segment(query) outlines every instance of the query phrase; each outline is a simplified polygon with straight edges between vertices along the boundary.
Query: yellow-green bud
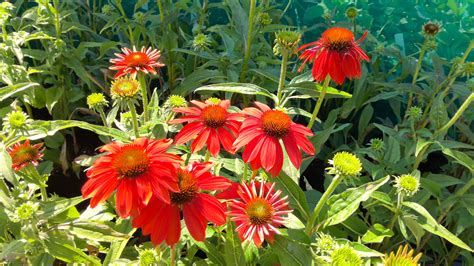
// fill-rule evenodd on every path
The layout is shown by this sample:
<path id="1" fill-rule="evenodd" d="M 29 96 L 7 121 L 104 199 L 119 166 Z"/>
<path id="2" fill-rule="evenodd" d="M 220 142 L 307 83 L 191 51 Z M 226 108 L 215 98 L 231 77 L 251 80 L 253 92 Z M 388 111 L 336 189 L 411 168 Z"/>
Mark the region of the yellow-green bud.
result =
<path id="1" fill-rule="evenodd" d="M 333 251 L 331 255 L 331 261 L 332 261 L 331 265 L 336 266 L 360 266 L 362 263 L 362 261 L 358 254 L 355 252 L 353 248 L 347 245 L 345 245 Z"/>
<path id="2" fill-rule="evenodd" d="M 258 21 L 261 25 L 266 26 L 272 23 L 272 19 L 270 15 L 266 12 L 263 12 L 259 13 L 258 17 Z"/>
<path id="3" fill-rule="evenodd" d="M 195 51 L 201 51 L 209 47 L 211 43 L 211 41 L 208 36 L 202 33 L 200 33 L 196 35 L 193 40 L 192 46 Z"/>
<path id="4" fill-rule="evenodd" d="M 216 105 L 218 105 L 220 103 L 221 99 L 215 97 L 211 97 L 207 99 L 206 102 L 206 103 L 210 103 Z"/>
<path id="5" fill-rule="evenodd" d="M 179 95 L 171 95 L 167 100 L 166 104 L 169 106 L 174 107 L 183 107 L 187 106 L 187 102 L 185 98 Z"/>
<path id="6" fill-rule="evenodd" d="M 32 218 L 33 218 L 35 211 L 36 213 L 37 208 L 34 204 L 27 202 L 22 204 L 16 209 L 16 214 L 19 220 L 28 220 Z"/>
<path id="7" fill-rule="evenodd" d="M 341 176 L 342 177 L 355 177 L 360 175 L 362 170 L 362 165 L 359 159 L 353 154 L 348 152 L 342 151 L 344 152 L 339 152 L 335 154 L 332 160 L 329 160 L 329 163 L 333 166 L 330 169 L 329 173 Z"/>
<path id="8" fill-rule="evenodd" d="M 358 9 L 354 7 L 350 7 L 346 9 L 346 13 L 345 14 L 347 18 L 351 20 L 355 19 L 358 15 Z"/>
<path id="9" fill-rule="evenodd" d="M 21 111 L 13 111 L 9 113 L 8 113 L 4 119 L 3 120 L 3 126 L 5 130 L 18 130 L 22 131 L 28 129 L 28 125 L 30 122 L 30 120 L 27 114 Z"/>
<path id="10" fill-rule="evenodd" d="M 159 262 L 158 259 L 156 252 L 152 249 L 147 249 L 139 251 L 139 260 L 140 266 L 144 266 L 155 265 Z"/>
<path id="11" fill-rule="evenodd" d="M 105 107 L 108 105 L 108 102 L 104 95 L 101 93 L 91 93 L 87 98 L 87 104 L 89 107 L 89 109 L 96 110 L 94 109 Z"/>
<path id="12" fill-rule="evenodd" d="M 408 109 L 407 114 L 410 120 L 416 121 L 420 120 L 421 117 L 423 112 L 421 108 L 417 106 L 413 106 Z"/>
<path id="13" fill-rule="evenodd" d="M 378 152 L 383 150 L 384 148 L 384 143 L 382 139 L 378 138 L 374 138 L 370 140 L 370 147 L 373 151 Z"/>
<path id="14" fill-rule="evenodd" d="M 420 182 L 418 178 L 413 176 L 409 174 L 407 174 L 396 177 L 395 184 L 394 186 L 397 188 L 397 193 L 402 193 L 407 196 L 412 196 L 419 190 Z"/>
<path id="15" fill-rule="evenodd" d="M 298 46 L 301 39 L 301 33 L 294 31 L 287 30 L 283 30 L 276 33 L 275 44 L 273 48 L 273 51 L 275 55 L 281 55 L 283 51 L 284 51 L 290 55 L 294 53 Z"/>

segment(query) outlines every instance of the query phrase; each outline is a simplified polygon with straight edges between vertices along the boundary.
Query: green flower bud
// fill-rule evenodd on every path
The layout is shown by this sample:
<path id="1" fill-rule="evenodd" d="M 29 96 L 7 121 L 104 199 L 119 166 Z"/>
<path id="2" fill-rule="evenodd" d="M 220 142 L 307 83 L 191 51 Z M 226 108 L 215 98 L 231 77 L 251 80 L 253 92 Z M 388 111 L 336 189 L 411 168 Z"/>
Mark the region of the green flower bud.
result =
<path id="1" fill-rule="evenodd" d="M 413 176 L 409 174 L 407 174 L 396 177 L 394 186 L 397 188 L 397 193 L 402 193 L 407 196 L 412 196 L 419 190 L 420 182 L 418 178 Z"/>
<path id="2" fill-rule="evenodd" d="M 342 177 L 356 177 L 360 175 L 362 170 L 362 165 L 359 159 L 355 155 L 348 152 L 342 151 L 344 152 L 339 152 L 335 154 L 332 160 L 329 160 L 329 163 L 333 166 L 329 168 L 329 173 L 332 174 L 338 175 Z"/>
<path id="3" fill-rule="evenodd" d="M 102 108 L 108 106 L 108 102 L 105 97 L 102 93 L 91 93 L 87 98 L 87 104 L 91 110 L 97 110 L 98 108 Z"/>
<path id="4" fill-rule="evenodd" d="M 331 254 L 331 253 L 334 249 L 336 247 L 336 243 L 333 237 L 330 235 L 322 233 L 319 233 L 315 243 L 316 249 L 317 254 L 322 255 L 326 255 Z"/>
<path id="5" fill-rule="evenodd" d="M 218 105 L 220 103 L 221 99 L 215 97 L 211 97 L 207 99 L 206 102 L 206 103 L 210 103 L 216 105 Z"/>
<path id="6" fill-rule="evenodd" d="M 409 108 L 407 112 L 407 116 L 410 117 L 408 118 L 414 121 L 419 121 L 422 116 L 423 111 L 422 110 L 420 107 L 416 106 L 413 106 Z"/>
<path id="7" fill-rule="evenodd" d="M 276 33 L 275 44 L 273 50 L 274 54 L 277 55 L 281 55 L 283 50 L 284 51 L 290 55 L 294 53 L 297 48 L 299 43 L 301 39 L 301 33 L 294 31 L 287 30 L 283 30 Z"/>
<path id="8" fill-rule="evenodd" d="M 353 248 L 347 245 L 346 245 L 337 249 L 332 252 L 331 257 L 332 262 L 331 265 L 336 266 L 360 266 L 362 263 L 362 261 L 358 254 L 355 252 Z"/>
<path id="9" fill-rule="evenodd" d="M 369 144 L 371 149 L 375 152 L 379 152 L 383 150 L 384 148 L 384 143 L 382 139 L 376 138 L 374 138 L 370 140 L 370 144 Z"/>
<path id="10" fill-rule="evenodd" d="M 31 121 L 26 113 L 25 113 L 21 111 L 13 111 L 9 113 L 8 113 L 4 119 L 3 120 L 3 126 L 5 130 L 13 130 L 24 131 L 28 129 L 29 124 Z"/>
<path id="11" fill-rule="evenodd" d="M 200 33 L 196 35 L 193 40 L 192 46 L 195 51 L 201 51 L 207 48 L 211 45 L 211 41 L 208 36 L 202 33 Z"/>
<path id="12" fill-rule="evenodd" d="M 272 23 L 272 19 L 270 15 L 266 12 L 263 12 L 259 13 L 258 17 L 258 21 L 262 26 L 266 26 Z"/>
<path id="13" fill-rule="evenodd" d="M 37 210 L 38 206 L 34 204 L 29 202 L 28 202 L 21 204 L 16 210 L 16 214 L 20 221 L 21 220 L 28 220 L 32 218 Z"/>
<path id="14" fill-rule="evenodd" d="M 179 95 L 172 95 L 167 99 L 166 104 L 167 105 L 171 107 L 183 107 L 187 106 L 187 102 L 185 98 Z"/>
<path id="15" fill-rule="evenodd" d="M 152 249 L 147 249 L 139 251 L 139 260 L 140 266 L 144 266 L 155 265 L 159 262 L 158 259 L 156 252 Z"/>
<path id="16" fill-rule="evenodd" d="M 354 7 L 350 7 L 346 9 L 346 13 L 345 14 L 347 18 L 351 20 L 355 19 L 358 15 L 358 9 Z"/>

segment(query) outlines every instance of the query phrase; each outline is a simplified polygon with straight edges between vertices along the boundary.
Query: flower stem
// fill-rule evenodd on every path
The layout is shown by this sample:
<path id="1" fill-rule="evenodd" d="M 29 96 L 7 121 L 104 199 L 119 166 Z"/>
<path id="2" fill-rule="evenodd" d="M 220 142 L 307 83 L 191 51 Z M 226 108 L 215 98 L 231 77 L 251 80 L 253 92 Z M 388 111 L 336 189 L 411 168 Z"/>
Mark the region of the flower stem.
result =
<path id="1" fill-rule="evenodd" d="M 100 110 L 98 110 L 104 126 L 107 127 L 109 127 L 109 125 L 108 125 L 106 116 L 102 108 L 97 108 Z"/>
<path id="2" fill-rule="evenodd" d="M 148 99 L 147 86 L 144 75 L 143 73 L 139 73 L 138 76 L 138 80 L 140 84 L 141 93 L 142 97 L 143 109 L 143 118 L 145 124 L 149 119 L 148 114 Z"/>
<path id="3" fill-rule="evenodd" d="M 427 49 L 428 37 L 425 37 L 425 39 L 422 45 L 417 63 L 413 77 L 412 81 L 412 85 L 416 84 L 416 83 L 420 69 L 421 69 L 422 62 Z M 413 92 L 410 92 L 408 101 L 407 106 L 407 110 L 410 108 L 413 102 Z"/>
<path id="4" fill-rule="evenodd" d="M 447 131 L 450 127 L 454 125 L 456 121 L 460 118 L 463 113 L 469 106 L 474 100 L 474 93 L 471 93 L 469 97 L 463 103 L 455 114 L 450 120 L 450 121 L 441 128 L 436 131 L 432 136 L 431 139 L 435 139 L 437 136 L 445 131 Z M 416 158 L 415 163 L 413 169 L 416 170 L 421 162 L 423 158 L 425 153 L 428 149 L 429 145 L 426 145 L 420 152 Z"/>
<path id="5" fill-rule="evenodd" d="M 176 245 L 173 245 L 170 250 L 170 265 L 172 266 L 176 265 Z"/>
<path id="6" fill-rule="evenodd" d="M 285 85 L 286 72 L 287 70 L 288 52 L 287 53 L 286 49 L 282 49 L 281 54 L 282 57 L 280 74 L 278 88 L 277 95 L 278 103 L 276 103 L 280 106 L 281 106 L 282 100 L 282 91 Z"/>
<path id="7" fill-rule="evenodd" d="M 134 132 L 136 138 L 139 138 L 139 130 L 137 114 L 136 109 L 133 102 L 129 101 L 128 104 L 128 106 L 130 110 L 132 116 L 132 120 Z"/>
<path id="8" fill-rule="evenodd" d="M 331 79 L 329 75 L 327 75 L 323 83 L 321 91 L 319 95 L 318 100 L 315 107 L 311 118 L 309 122 L 307 127 L 310 129 L 311 129 L 317 116 L 320 109 L 326 93 L 326 91 Z"/>
<path id="9" fill-rule="evenodd" d="M 326 191 L 325 191 L 315 207 L 308 221 L 308 223 L 306 227 L 306 233 L 310 236 L 312 235 L 314 228 L 314 224 L 316 221 L 323 207 L 329 198 L 335 190 L 337 186 L 341 183 L 342 179 L 343 178 L 338 175 L 334 176 L 334 177 Z"/>
<path id="10" fill-rule="evenodd" d="M 241 74 L 238 81 L 242 82 L 245 80 L 248 68 L 248 64 L 250 59 L 250 55 L 251 49 L 252 39 L 254 24 L 255 13 L 256 5 L 256 0 L 250 0 L 250 6 L 249 15 L 248 28 L 246 44 L 243 64 L 242 67 Z"/>

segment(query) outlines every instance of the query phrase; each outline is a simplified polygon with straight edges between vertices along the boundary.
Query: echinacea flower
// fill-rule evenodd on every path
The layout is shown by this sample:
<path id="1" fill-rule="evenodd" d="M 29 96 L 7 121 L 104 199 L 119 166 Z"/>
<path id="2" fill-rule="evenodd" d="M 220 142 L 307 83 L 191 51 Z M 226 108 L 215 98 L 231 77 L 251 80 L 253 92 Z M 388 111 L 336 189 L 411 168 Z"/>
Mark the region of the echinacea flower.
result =
<path id="1" fill-rule="evenodd" d="M 220 150 L 221 145 L 228 152 L 233 153 L 234 150 L 232 145 L 238 133 L 243 117 L 241 114 L 227 112 L 230 105 L 230 100 L 220 100 L 217 104 L 209 100 L 204 103 L 199 101 L 190 101 L 195 107 L 182 107 L 173 109 L 174 112 L 183 113 L 185 116 L 173 120 L 168 123 L 173 124 L 187 123 L 175 137 L 176 144 L 182 144 L 194 139 L 191 145 L 191 151 L 194 152 L 200 151 L 206 143 L 209 151 L 212 156 L 216 157 Z"/>
<path id="2" fill-rule="evenodd" d="M 123 76 L 129 73 L 133 78 L 139 72 L 155 74 L 157 73 L 155 69 L 157 67 L 161 67 L 166 66 L 159 61 L 158 60 L 161 55 L 159 50 L 155 49 L 143 47 L 138 52 L 134 46 L 132 51 L 128 48 L 122 48 L 122 54 L 115 53 L 116 58 L 109 61 L 113 64 L 109 69 L 118 71 L 113 78 L 118 78 Z"/>
<path id="3" fill-rule="evenodd" d="M 256 108 L 252 107 L 244 109 L 243 113 L 250 116 L 243 121 L 237 138 L 234 143 L 235 151 L 245 146 L 242 158 L 245 162 L 250 162 L 251 169 L 256 170 L 263 167 L 267 171 L 273 176 L 277 176 L 280 172 L 284 161 L 284 156 L 280 140 L 283 142 L 287 154 L 291 162 L 296 168 L 300 167 L 302 160 L 300 149 L 309 155 L 313 155 L 315 151 L 313 144 L 306 138 L 314 134 L 310 130 L 302 125 L 293 122 L 289 115 L 279 110 L 275 110 L 260 102 L 255 102 Z"/>
<path id="4" fill-rule="evenodd" d="M 27 140 L 23 143 L 19 143 L 19 142 L 15 144 L 7 150 L 9 154 L 12 159 L 12 168 L 16 171 L 18 171 L 30 164 L 34 166 L 38 166 L 39 162 L 45 154 L 42 153 L 43 143 L 39 143 L 31 145 L 29 140 Z"/>
<path id="5" fill-rule="evenodd" d="M 408 244 L 404 246 L 400 245 L 396 253 L 392 252 L 389 253 L 391 254 L 386 254 L 383 261 L 383 265 L 386 266 L 416 266 L 420 264 L 418 263 L 422 256 L 422 252 L 415 255 L 415 251 L 410 248 Z"/>
<path id="6" fill-rule="evenodd" d="M 394 185 L 397 189 L 397 193 L 402 193 L 407 196 L 413 196 L 419 190 L 420 184 L 419 178 L 416 177 L 410 174 L 405 174 L 394 178 L 396 179 L 395 180 L 395 184 Z"/>
<path id="7" fill-rule="evenodd" d="M 362 264 L 362 260 L 352 247 L 348 245 L 344 245 L 334 250 L 331 255 L 331 265 L 334 266 L 361 266 Z"/>
<path id="8" fill-rule="evenodd" d="M 117 142 L 112 142 L 101 147 L 99 151 L 107 153 L 94 162 L 92 166 L 87 170 L 87 175 L 88 179 L 82 188 L 83 198 L 92 197 L 90 204 L 93 207 L 109 198 L 112 193 L 116 190 L 116 207 L 118 214 L 122 217 L 127 217 L 131 214 L 135 214 L 148 203 L 153 194 L 165 202 L 170 202 L 170 192 L 176 192 L 180 190 L 176 183 L 177 179 L 173 174 L 175 165 L 181 162 L 180 156 L 165 152 L 173 144 L 171 139 L 154 140 L 143 138 L 138 138 L 131 143 L 125 144 Z"/>
<path id="9" fill-rule="evenodd" d="M 270 185 L 269 183 L 253 181 L 249 184 L 241 184 L 237 192 L 240 197 L 232 201 L 230 205 L 231 210 L 229 214 L 231 221 L 235 221 L 236 225 L 236 230 L 239 236 L 242 241 L 253 241 L 257 247 L 260 247 L 264 240 L 272 243 L 275 234 L 280 234 L 278 227 L 284 223 L 286 218 L 284 216 L 292 212 L 288 207 L 287 196 L 281 197 L 282 190 L 274 190 L 275 183 Z"/>
<path id="10" fill-rule="evenodd" d="M 208 163 L 196 163 L 188 165 L 185 169 L 178 168 L 175 173 L 179 190 L 171 193 L 170 202 L 166 203 L 155 197 L 152 198 L 149 203 L 138 216 L 134 217 L 132 226 L 141 228 L 144 234 L 150 234 L 152 243 L 158 245 L 164 241 L 170 246 L 175 245 L 179 240 L 181 232 L 181 212 L 188 230 L 192 237 L 198 241 L 204 241 L 206 228 L 209 221 L 217 225 L 223 225 L 226 221 L 225 209 L 223 204 L 219 202 L 216 198 L 203 192 L 203 190 L 210 191 L 219 190 L 223 190 L 229 187 L 231 183 L 224 177 L 212 175 L 209 171 L 213 164 Z"/>
<path id="11" fill-rule="evenodd" d="M 300 55 L 300 59 L 304 59 L 303 63 L 299 70 L 300 72 L 308 61 L 313 62 L 312 73 L 313 78 L 319 82 L 323 82 L 328 74 L 336 84 L 342 84 L 346 78 L 352 79 L 361 77 L 361 60 L 369 61 L 369 57 L 365 53 L 358 45 L 367 36 L 367 32 L 356 42 L 352 32 L 344 28 L 335 27 L 327 29 L 323 34 L 321 38 L 317 41 L 303 45 L 297 51 L 306 50 Z"/>

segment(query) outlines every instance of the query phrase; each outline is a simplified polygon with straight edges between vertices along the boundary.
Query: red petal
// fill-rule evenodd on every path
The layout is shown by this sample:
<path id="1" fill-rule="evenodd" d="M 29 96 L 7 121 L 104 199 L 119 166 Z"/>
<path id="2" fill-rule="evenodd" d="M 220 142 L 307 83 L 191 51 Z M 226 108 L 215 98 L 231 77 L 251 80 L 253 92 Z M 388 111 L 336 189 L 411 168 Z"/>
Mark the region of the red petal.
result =
<path id="1" fill-rule="evenodd" d="M 194 200 L 193 202 L 183 205 L 183 214 L 186 225 L 191 235 L 195 240 L 200 241 L 205 241 L 205 230 L 207 225 L 207 221 L 202 214 L 203 205 L 202 207 L 201 204 L 193 204 Z"/>
<path id="2" fill-rule="evenodd" d="M 202 208 L 201 210 L 204 217 L 208 220 L 212 222 L 217 225 L 221 225 L 225 224 L 226 220 L 225 209 L 222 203 L 221 203 L 215 198 L 211 196 L 206 194 L 200 193 L 196 198 Z"/>

